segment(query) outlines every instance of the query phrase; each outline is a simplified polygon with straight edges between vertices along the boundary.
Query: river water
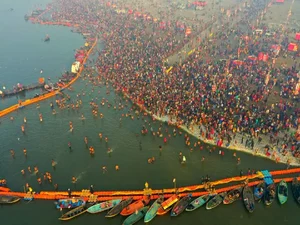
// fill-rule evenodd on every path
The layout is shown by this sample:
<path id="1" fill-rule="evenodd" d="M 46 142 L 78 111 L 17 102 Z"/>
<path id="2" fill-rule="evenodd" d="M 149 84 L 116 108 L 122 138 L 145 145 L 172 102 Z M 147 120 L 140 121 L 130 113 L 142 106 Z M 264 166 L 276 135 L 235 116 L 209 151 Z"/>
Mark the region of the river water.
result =
<path id="1" fill-rule="evenodd" d="M 148 182 L 150 187 L 154 189 L 169 188 L 173 187 L 172 179 L 176 178 L 176 187 L 197 184 L 201 182 L 201 177 L 209 174 L 212 180 L 239 175 L 241 169 L 245 174 L 248 168 L 257 170 L 266 169 L 272 170 L 286 168 L 281 164 L 277 164 L 269 160 L 237 152 L 237 156 L 241 158 L 241 164 L 237 165 L 232 151 L 224 150 L 225 156 L 219 156 L 217 148 L 212 154 L 208 153 L 212 146 L 204 145 L 202 150 L 196 148 L 191 153 L 184 143 L 184 133 L 176 137 L 172 136 L 167 144 L 163 144 L 163 139 L 149 135 L 142 136 L 140 132 L 143 125 L 158 130 L 159 122 L 150 122 L 150 118 L 146 117 L 132 120 L 121 115 L 127 113 L 131 105 L 123 100 L 122 104 L 128 106 L 121 110 L 100 106 L 100 112 L 104 114 L 104 118 L 93 117 L 90 108 L 89 103 L 93 98 L 98 104 L 103 97 L 114 106 L 117 96 L 112 92 L 107 96 L 105 86 L 93 88 L 87 80 L 79 80 L 73 85 L 74 91 L 65 92 L 74 99 L 77 93 L 82 91 L 87 94 L 81 97 L 83 105 L 79 112 L 56 109 L 58 114 L 53 116 L 49 105 L 55 99 L 50 99 L 40 103 L 40 109 L 33 105 L 12 114 L 14 121 L 10 121 L 9 117 L 1 118 L 0 131 L 0 178 L 6 178 L 10 188 L 15 191 L 23 191 L 24 184 L 28 182 L 35 191 L 48 190 L 53 190 L 53 185 L 44 182 L 42 186 L 37 185 L 37 176 L 27 173 L 24 178 L 19 171 L 28 167 L 38 166 L 41 173 L 51 172 L 53 179 L 53 183 L 58 183 L 60 191 L 68 188 L 79 190 L 88 188 L 92 183 L 96 190 L 139 190 L 144 188 L 144 183 Z M 85 42 L 80 35 L 74 34 L 67 28 L 35 25 L 24 22 L 23 15 L 35 6 L 37 0 L 11 2 L 5 0 L 1 2 L 0 31 L 6 30 L 5 35 L 0 35 L 1 43 L 5 42 L 1 50 L 7 53 L 0 55 L 1 68 L 0 79 L 1 85 L 11 86 L 19 82 L 28 83 L 35 82 L 40 75 L 40 68 L 53 80 L 65 69 L 69 69 L 74 59 L 74 50 Z M 299 208 L 294 201 L 290 192 L 290 199 L 285 205 L 281 206 L 275 201 L 271 207 L 266 207 L 261 203 L 256 205 L 256 211 L 251 215 L 246 212 L 241 201 L 227 206 L 222 205 L 215 209 L 207 211 L 203 208 L 190 213 L 184 213 L 177 218 L 172 218 L 168 215 L 155 218 L 151 223 L 155 225 L 173 224 L 226 225 L 267 225 L 271 224 L 276 225 L 282 224 L 293 225 L 299 224 L 297 214 Z M 53 202 L 36 200 L 30 203 L 22 202 L 15 205 L 0 207 L 1 221 L 9 225 L 51 225 L 64 223 L 57 220 L 61 213 L 54 209 Z M 85 214 L 67 223 L 72 225 L 91 224 L 109 224 L 114 225 L 121 224 L 124 219 L 120 216 L 110 219 L 104 218 L 104 214 L 96 215 Z M 88 136 L 89 144 L 95 148 L 95 157 L 90 156 L 84 142 L 84 136 Z M 187 157 L 187 163 L 184 167 L 177 161 L 180 150 Z M 0 108 L 4 108 L 17 99 L 11 98 L 0 103 Z M 26 130 L 25 135 L 20 131 L 24 116 L 27 118 Z M 48 45 L 40 40 L 48 33 L 52 39 Z M 109 138 L 108 144 L 98 138 L 99 131 Z M 14 160 L 10 155 L 9 149 L 14 149 L 17 154 Z M 148 164 L 147 159 L 154 156 L 157 161 L 153 164 Z M 72 175 L 77 177 L 78 181 L 75 187 L 71 182 Z M 57 162 L 56 171 L 51 167 L 51 158 Z M 69 120 L 73 122 L 74 132 L 69 132 Z M 163 130 L 167 129 L 170 134 L 173 128 L 163 125 Z M 39 113 L 43 114 L 44 122 L 40 122 L 38 117 Z M 106 147 L 111 147 L 113 152 L 108 155 Z M 22 153 L 23 148 L 27 149 L 27 159 Z M 68 147 L 68 142 L 72 142 L 72 152 Z M 102 172 L 102 166 L 107 166 L 107 172 Z M 11 13 L 3 9 L 15 8 Z M 87 119 L 80 120 L 82 112 Z M 119 165 L 120 171 L 115 171 L 115 165 Z M 162 154 L 158 151 L 161 144 L 163 148 Z M 192 144 L 197 140 L 192 138 Z M 205 161 L 200 161 L 204 155 Z M 28 60 L 24 61 L 27 56 Z"/>

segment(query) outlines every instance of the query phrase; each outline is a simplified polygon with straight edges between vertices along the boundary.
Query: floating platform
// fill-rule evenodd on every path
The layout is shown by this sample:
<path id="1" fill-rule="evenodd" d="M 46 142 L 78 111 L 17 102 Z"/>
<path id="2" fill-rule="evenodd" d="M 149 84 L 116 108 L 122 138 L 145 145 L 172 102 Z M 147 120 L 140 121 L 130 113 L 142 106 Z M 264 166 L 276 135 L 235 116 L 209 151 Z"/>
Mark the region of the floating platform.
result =
<path id="1" fill-rule="evenodd" d="M 115 199 L 124 199 L 133 198 L 133 200 L 137 200 L 142 199 L 145 194 L 144 190 L 122 191 L 97 191 L 92 194 L 87 189 L 80 191 L 72 191 L 72 197 L 82 197 L 86 201 L 105 201 Z M 229 191 L 244 186 L 243 181 L 249 181 L 248 184 L 250 186 L 254 186 L 261 182 L 261 179 L 264 179 L 263 173 L 260 171 L 255 175 L 228 178 L 212 182 L 209 183 L 214 186 L 216 193 L 220 193 Z M 204 189 L 204 185 L 200 184 L 201 185 L 196 185 L 184 187 L 179 188 L 175 190 L 174 188 L 168 189 L 163 189 L 163 194 L 165 198 L 172 196 L 176 192 L 182 197 L 190 194 L 194 197 L 205 195 L 210 193 Z M 69 195 L 67 191 L 62 192 L 48 191 L 43 191 L 38 194 L 36 193 L 30 195 L 30 197 L 34 199 L 51 200 L 56 200 L 65 198 Z M 17 192 L 11 192 L 9 188 L 0 187 L 0 195 L 6 195 L 19 197 L 23 198 L 25 197 L 29 197 L 27 193 Z M 274 171 L 270 172 L 271 176 L 300 173 L 300 167 L 295 169 Z M 162 188 L 157 190 L 151 190 L 151 199 L 156 199 L 160 197 L 162 193 Z M 287 182 L 291 182 L 294 177 L 289 177 L 285 178 L 278 178 L 273 180 L 274 183 L 278 183 L 282 180 L 285 180 Z M 226 187 L 218 188 L 216 187 L 219 185 L 229 184 L 233 182 L 234 183 L 239 182 L 239 184 L 233 184 Z M 300 177 L 296 178 L 300 181 Z"/>

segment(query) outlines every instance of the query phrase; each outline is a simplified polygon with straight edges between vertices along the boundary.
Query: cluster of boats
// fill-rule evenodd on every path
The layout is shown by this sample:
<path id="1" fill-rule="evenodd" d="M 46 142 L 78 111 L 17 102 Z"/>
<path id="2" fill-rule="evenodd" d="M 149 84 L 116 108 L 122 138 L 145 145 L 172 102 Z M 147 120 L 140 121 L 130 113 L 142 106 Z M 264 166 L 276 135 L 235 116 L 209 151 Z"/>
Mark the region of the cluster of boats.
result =
<path id="1" fill-rule="evenodd" d="M 123 225 L 131 225 L 144 218 L 144 222 L 149 222 L 154 219 L 158 215 L 164 215 L 170 212 L 170 215 L 174 217 L 179 215 L 185 211 L 189 212 L 197 209 L 206 204 L 206 209 L 209 210 L 215 208 L 221 204 L 230 204 L 242 198 L 246 209 L 251 213 L 255 210 L 255 201 L 263 201 L 265 205 L 269 206 L 273 203 L 277 196 L 278 202 L 282 204 L 286 203 L 288 198 L 288 185 L 283 179 L 277 186 L 273 183 L 266 185 L 265 181 L 262 181 L 253 189 L 247 185 L 232 190 L 228 192 L 204 195 L 192 200 L 192 194 L 189 194 L 181 198 L 178 194 L 174 194 L 166 200 L 161 195 L 149 208 L 148 204 L 150 203 L 151 197 L 149 196 L 145 196 L 141 199 L 133 202 L 133 197 L 124 200 L 116 198 L 116 199 L 98 203 L 91 203 L 87 202 L 82 198 L 75 198 L 61 199 L 55 202 L 56 208 L 62 211 L 65 209 L 70 209 L 69 211 L 61 215 L 60 220 L 69 220 L 87 212 L 93 214 L 108 211 L 105 217 L 110 218 L 118 215 L 127 216 L 127 218 L 123 221 Z M 300 183 L 295 177 L 292 182 L 292 192 L 295 200 L 300 206 Z M 18 202 L 21 199 L 11 196 L 0 196 L 0 204 L 10 204 Z"/>
<path id="2" fill-rule="evenodd" d="M 82 199 L 78 198 L 64 199 L 56 202 L 56 207 L 60 209 L 67 208 L 74 208 L 61 216 L 59 220 L 69 220 L 86 212 L 93 214 L 108 211 L 105 217 L 113 217 L 119 214 L 123 216 L 129 216 L 124 220 L 123 225 L 131 225 L 144 218 L 144 222 L 150 222 L 157 215 L 164 215 L 170 212 L 170 215 L 175 217 L 186 211 L 188 212 L 193 211 L 205 205 L 207 210 L 215 208 L 221 204 L 230 204 L 242 198 L 246 209 L 251 213 L 255 210 L 255 201 L 263 201 L 265 205 L 271 205 L 277 197 L 280 204 L 284 204 L 288 198 L 288 185 L 283 179 L 276 188 L 274 183 L 267 185 L 263 180 L 253 189 L 247 185 L 243 187 L 237 188 L 230 191 L 217 194 L 210 194 L 202 196 L 192 200 L 192 194 L 189 194 L 181 198 L 179 195 L 175 194 L 165 200 L 163 196 L 160 196 L 149 208 L 150 196 L 144 196 L 143 199 L 133 202 L 132 197 L 125 200 L 115 199 L 91 205 L 87 203 Z M 300 205 L 300 184 L 296 178 L 292 181 L 292 191 L 295 199 Z"/>

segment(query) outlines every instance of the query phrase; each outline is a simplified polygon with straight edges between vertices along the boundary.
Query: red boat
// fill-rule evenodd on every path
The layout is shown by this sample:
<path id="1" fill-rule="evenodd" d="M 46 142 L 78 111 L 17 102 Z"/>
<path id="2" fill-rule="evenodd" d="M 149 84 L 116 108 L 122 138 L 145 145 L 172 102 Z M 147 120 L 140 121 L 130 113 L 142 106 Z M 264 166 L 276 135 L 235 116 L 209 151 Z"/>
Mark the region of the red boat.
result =
<path id="1" fill-rule="evenodd" d="M 150 200 L 150 197 L 147 196 L 140 200 L 136 201 L 133 203 L 129 205 L 125 208 L 122 210 L 120 214 L 123 216 L 127 216 L 132 214 L 139 210 L 145 206 L 149 204 Z"/>

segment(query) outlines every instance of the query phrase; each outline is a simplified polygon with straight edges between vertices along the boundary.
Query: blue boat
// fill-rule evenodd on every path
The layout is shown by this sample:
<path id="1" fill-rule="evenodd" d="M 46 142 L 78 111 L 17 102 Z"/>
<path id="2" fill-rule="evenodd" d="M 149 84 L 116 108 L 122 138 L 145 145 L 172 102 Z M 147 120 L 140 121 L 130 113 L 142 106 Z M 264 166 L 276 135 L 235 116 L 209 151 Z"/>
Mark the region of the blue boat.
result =
<path id="1" fill-rule="evenodd" d="M 121 201 L 121 199 L 113 199 L 115 200 L 111 200 L 99 203 L 88 208 L 87 211 L 88 213 L 92 213 L 93 214 L 102 212 L 110 209 L 114 207 L 120 203 Z"/>
<path id="2" fill-rule="evenodd" d="M 207 203 L 211 196 L 209 195 L 203 195 L 205 196 L 201 196 L 197 198 L 190 203 L 185 210 L 188 211 L 193 211 L 200 207 L 206 203 Z"/>
<path id="3" fill-rule="evenodd" d="M 263 181 L 257 185 L 254 189 L 254 199 L 257 201 L 261 200 L 264 195 L 266 189 L 266 185 L 264 181 Z"/>
<path id="4" fill-rule="evenodd" d="M 85 205 L 87 203 L 81 198 L 70 198 L 68 199 L 61 199 L 56 202 L 55 202 L 57 210 L 58 209 L 68 208 L 69 209 L 74 208 Z"/>
<path id="5" fill-rule="evenodd" d="M 147 212 L 144 218 L 144 222 L 146 223 L 151 221 L 157 214 L 158 209 L 160 208 L 161 204 L 163 201 L 163 197 L 159 198 L 151 205 L 151 206 Z"/>

